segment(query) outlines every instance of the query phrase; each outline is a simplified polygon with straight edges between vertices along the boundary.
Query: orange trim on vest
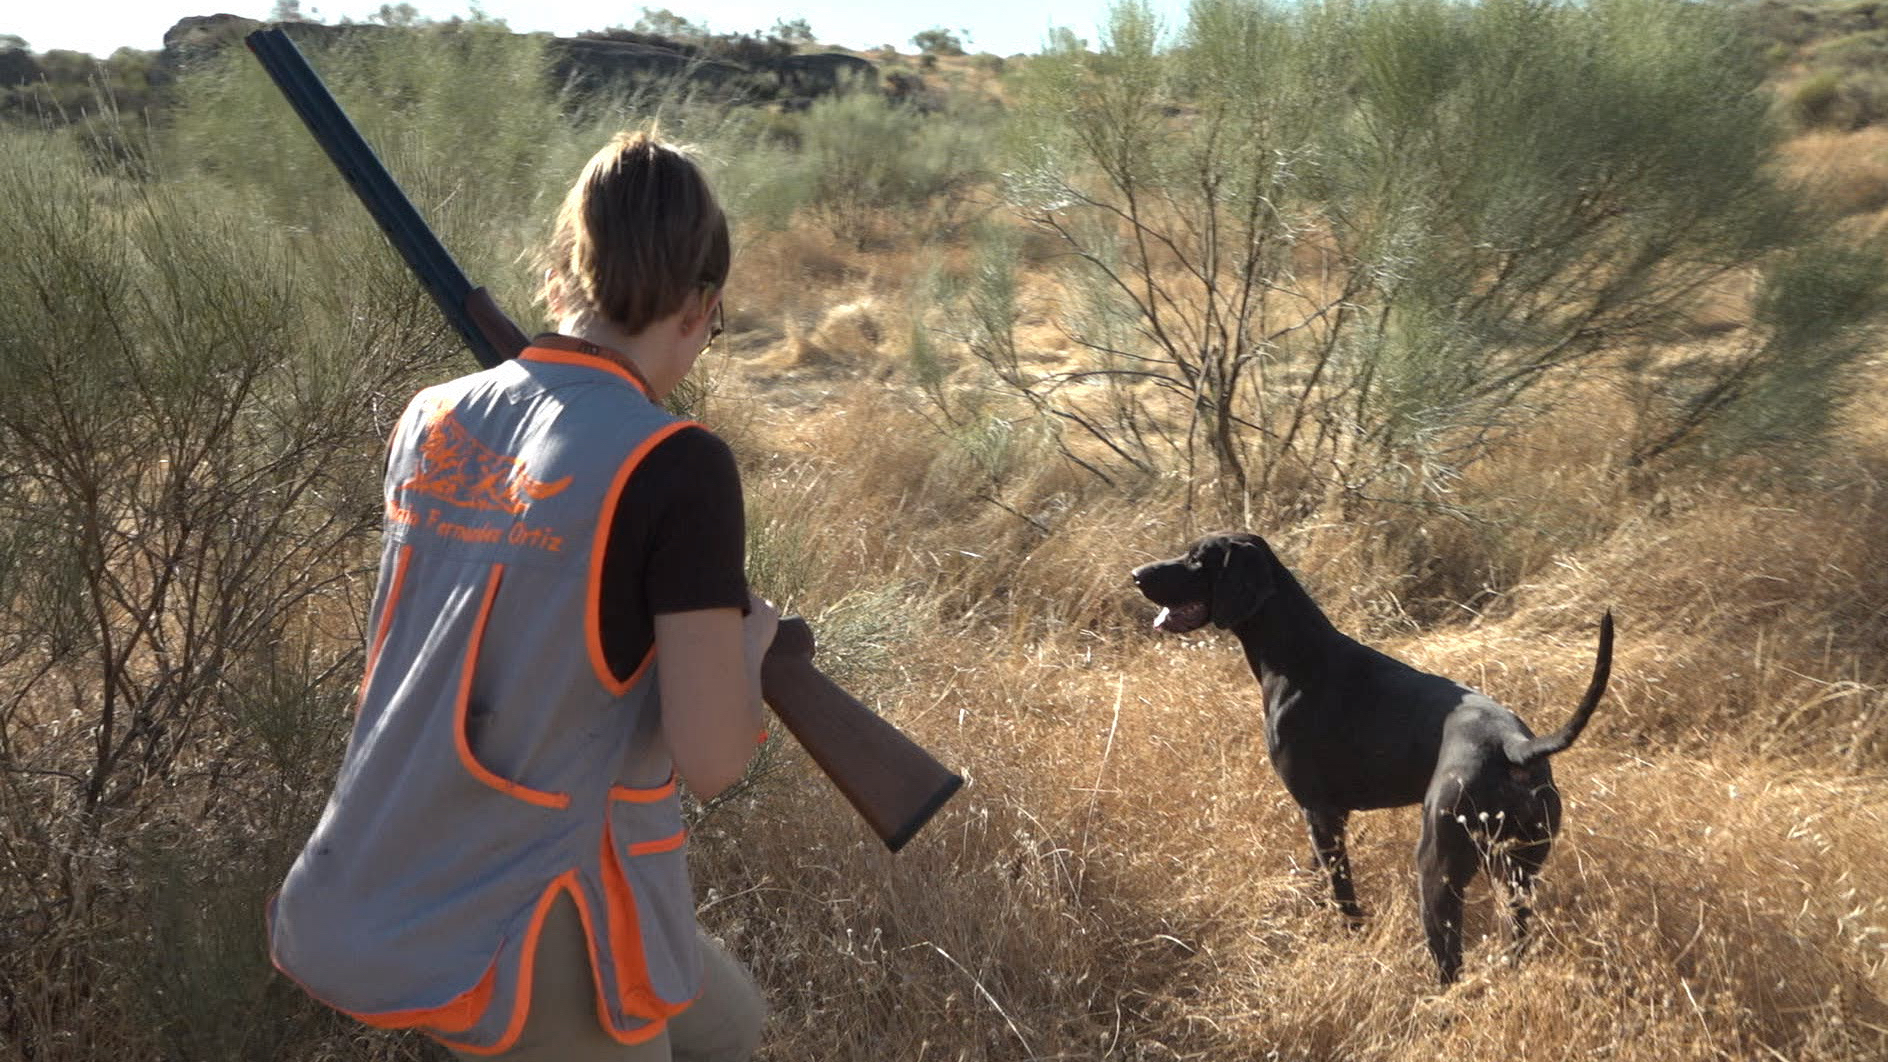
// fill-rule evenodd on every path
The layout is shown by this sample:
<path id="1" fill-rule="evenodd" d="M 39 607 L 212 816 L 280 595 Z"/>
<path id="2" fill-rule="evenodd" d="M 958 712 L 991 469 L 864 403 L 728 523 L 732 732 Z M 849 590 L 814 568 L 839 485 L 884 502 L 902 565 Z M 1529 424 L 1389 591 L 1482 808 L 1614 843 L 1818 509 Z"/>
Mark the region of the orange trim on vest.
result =
<path id="1" fill-rule="evenodd" d="M 627 1014 L 653 1021 L 665 1020 L 687 1008 L 695 998 L 678 1003 L 667 1003 L 652 986 L 645 954 L 641 946 L 642 936 L 633 892 L 614 850 L 613 828 L 606 822 L 601 842 L 601 871 L 608 921 L 607 938 L 616 967 L 620 1008 Z"/>
<path id="2" fill-rule="evenodd" d="M 412 545 L 407 543 L 400 548 L 388 594 L 373 643 L 368 656 L 355 707 L 357 715 L 363 704 L 376 666 L 388 633 L 411 557 Z"/>
<path id="3" fill-rule="evenodd" d="M 460 762 L 475 778 L 500 792 L 540 807 L 559 809 L 569 808 L 570 794 L 541 791 L 501 777 L 478 761 L 472 752 L 466 734 L 466 721 L 472 683 L 482 641 L 494 600 L 503 575 L 504 563 L 494 563 L 476 623 L 472 633 L 463 666 L 454 719 L 454 739 Z"/>
<path id="4" fill-rule="evenodd" d="M 359 1012 L 347 1010 L 316 994 L 285 968 L 277 958 L 272 943 L 268 950 L 271 966 L 318 1002 L 367 1025 L 385 1029 L 403 1029 L 425 1026 L 445 1032 L 461 1032 L 474 1026 L 482 1019 L 495 990 L 498 962 L 496 957 L 478 983 L 440 1006 L 387 1012 Z M 265 908 L 265 923 L 268 939 L 273 940 L 273 920 L 276 896 L 272 894 Z"/>
<path id="5" fill-rule="evenodd" d="M 621 495 L 635 469 L 656 445 L 682 429 L 702 426 L 693 421 L 678 421 L 654 432 L 630 453 L 619 468 L 605 497 L 593 540 L 585 623 L 588 648 L 594 672 L 606 690 L 617 697 L 631 690 L 656 657 L 653 647 L 629 678 L 618 680 L 610 668 L 603 646 L 600 622 L 600 608 L 603 565 L 611 528 Z"/>
<path id="6" fill-rule="evenodd" d="M 621 801 L 633 803 L 652 803 L 660 801 L 674 794 L 676 789 L 676 778 L 672 771 L 668 780 L 660 786 L 649 788 L 640 788 L 618 785 L 613 785 L 609 792 L 609 798 L 613 801 Z"/>
<path id="7" fill-rule="evenodd" d="M 507 1051 L 514 1045 L 524 1029 L 530 1007 L 536 953 L 542 929 L 559 889 L 569 889 L 574 895 L 577 889 L 577 871 L 571 870 L 556 878 L 540 896 L 527 929 L 518 972 L 518 983 L 511 1017 L 506 1029 L 497 1042 L 489 1046 L 470 1045 L 452 1041 L 434 1034 L 434 1039 L 454 1050 L 477 1055 L 495 1055 Z"/>
<path id="8" fill-rule="evenodd" d="M 385 1029 L 405 1029 L 420 1026 L 446 1033 L 458 1033 L 472 1028 L 481 1020 L 490 1004 L 496 985 L 498 966 L 496 959 L 474 987 L 440 1007 L 371 1014 L 344 1012 L 367 1025 Z"/>
<path id="9" fill-rule="evenodd" d="M 662 1033 L 667 1027 L 667 1017 L 650 1020 L 636 1030 L 626 1031 L 617 1028 L 603 986 L 600 961 L 596 946 L 595 922 L 588 903 L 581 890 L 573 890 L 570 895 L 577 907 L 584 932 L 596 990 L 597 1015 L 600 1026 L 615 1040 L 625 1045 L 633 1045 L 645 1042 Z"/>
<path id="10" fill-rule="evenodd" d="M 519 356 L 519 360 L 586 367 L 611 373 L 629 383 L 646 396 L 648 391 L 637 377 L 623 366 L 603 357 L 539 346 L 529 346 Z"/>
<path id="11" fill-rule="evenodd" d="M 683 847 L 687 839 L 687 831 L 684 829 L 669 837 L 655 840 L 633 843 L 627 846 L 626 851 L 629 856 L 643 856 L 671 851 Z"/>

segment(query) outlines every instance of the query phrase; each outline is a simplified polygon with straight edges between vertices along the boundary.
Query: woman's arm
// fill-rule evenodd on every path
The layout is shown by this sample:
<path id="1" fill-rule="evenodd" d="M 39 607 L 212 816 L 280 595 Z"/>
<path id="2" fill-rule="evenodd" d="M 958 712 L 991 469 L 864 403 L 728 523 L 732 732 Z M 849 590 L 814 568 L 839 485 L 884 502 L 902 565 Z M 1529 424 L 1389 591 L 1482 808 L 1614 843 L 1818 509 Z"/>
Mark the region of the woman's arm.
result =
<path id="1" fill-rule="evenodd" d="M 708 800 L 739 780 L 758 745 L 765 719 L 759 680 L 760 665 L 778 622 L 778 610 L 759 597 L 751 597 L 749 613 L 744 617 L 739 609 L 717 608 L 658 614 L 654 617 L 658 684 L 662 708 L 662 728 L 678 773 L 694 795 Z"/>

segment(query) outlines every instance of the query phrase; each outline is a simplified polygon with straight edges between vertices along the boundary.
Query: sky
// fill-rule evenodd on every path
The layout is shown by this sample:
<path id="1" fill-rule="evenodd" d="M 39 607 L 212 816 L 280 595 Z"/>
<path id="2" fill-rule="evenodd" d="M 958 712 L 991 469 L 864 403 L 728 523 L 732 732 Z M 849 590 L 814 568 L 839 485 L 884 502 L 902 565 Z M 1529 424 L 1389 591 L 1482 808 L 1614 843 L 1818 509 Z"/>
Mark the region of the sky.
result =
<path id="1" fill-rule="evenodd" d="M 1096 40 L 1095 26 L 1104 19 L 1109 0 L 944 0 L 914 5 L 874 0 L 657 0 L 619 4 L 584 0 L 483 0 L 479 8 L 518 31 L 546 31 L 561 35 L 634 23 L 645 6 L 670 10 L 715 32 L 745 32 L 770 28 L 777 19 L 804 18 L 820 41 L 860 49 L 891 43 L 906 52 L 914 51 L 910 36 L 938 25 L 960 34 L 968 50 L 1010 54 L 1039 51 L 1050 27 L 1065 25 L 1087 40 Z M 152 51 L 161 47 L 163 33 L 183 17 L 224 12 L 266 20 L 274 0 L 97 0 L 61 3 L 42 0 L 0 0 L 0 33 L 23 37 L 34 52 L 66 48 L 103 57 L 123 46 Z M 305 14 L 320 21 L 364 20 L 381 6 L 380 0 L 300 0 Z M 469 0 L 410 0 L 425 17 L 445 18 L 470 12 Z M 1172 23 L 1185 11 L 1185 0 L 1155 0 L 1154 7 Z"/>

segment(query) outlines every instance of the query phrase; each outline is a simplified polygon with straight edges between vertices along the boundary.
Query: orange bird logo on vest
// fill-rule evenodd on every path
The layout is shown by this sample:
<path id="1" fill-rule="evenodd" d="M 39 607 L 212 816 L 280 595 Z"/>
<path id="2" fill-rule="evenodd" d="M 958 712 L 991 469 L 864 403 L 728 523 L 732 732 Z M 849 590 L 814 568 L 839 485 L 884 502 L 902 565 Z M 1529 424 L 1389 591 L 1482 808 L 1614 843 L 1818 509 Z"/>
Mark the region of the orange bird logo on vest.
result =
<path id="1" fill-rule="evenodd" d="M 522 460 L 495 451 L 474 437 L 450 411 L 440 409 L 428 420 L 419 449 L 419 468 L 399 489 L 419 493 L 457 507 L 500 511 L 515 515 L 523 513 L 532 501 L 550 498 L 565 489 L 573 481 L 570 475 L 549 484 L 528 475 Z"/>

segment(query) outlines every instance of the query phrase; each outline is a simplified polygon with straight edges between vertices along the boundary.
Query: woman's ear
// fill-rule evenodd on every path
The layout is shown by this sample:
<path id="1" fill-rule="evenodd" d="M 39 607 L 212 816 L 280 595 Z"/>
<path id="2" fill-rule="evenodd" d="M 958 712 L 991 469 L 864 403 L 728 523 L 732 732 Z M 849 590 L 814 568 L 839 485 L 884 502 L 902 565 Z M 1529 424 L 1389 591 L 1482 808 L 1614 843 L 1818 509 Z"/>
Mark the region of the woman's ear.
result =
<path id="1" fill-rule="evenodd" d="M 722 299 L 723 290 L 718 284 L 705 287 L 699 303 L 701 318 L 706 319 L 711 317 L 716 307 Z"/>
<path id="2" fill-rule="evenodd" d="M 713 285 L 704 285 L 699 298 L 684 303 L 683 310 L 679 323 L 680 330 L 683 335 L 690 335 L 702 328 L 707 321 L 711 319 L 713 312 L 721 297 L 721 287 Z"/>

